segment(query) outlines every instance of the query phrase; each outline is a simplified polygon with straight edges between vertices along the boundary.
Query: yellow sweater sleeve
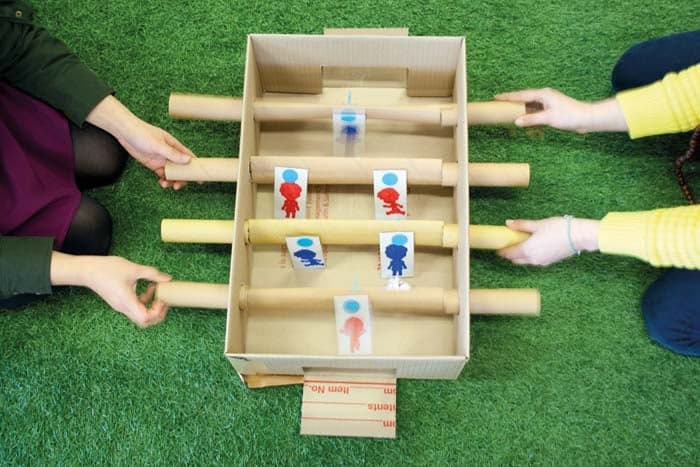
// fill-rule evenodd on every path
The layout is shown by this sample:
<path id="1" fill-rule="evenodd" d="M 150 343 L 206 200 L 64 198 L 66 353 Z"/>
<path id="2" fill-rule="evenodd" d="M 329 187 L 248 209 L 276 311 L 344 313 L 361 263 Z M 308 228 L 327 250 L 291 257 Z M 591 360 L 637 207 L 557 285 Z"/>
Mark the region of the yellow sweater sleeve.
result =
<path id="1" fill-rule="evenodd" d="M 629 134 L 631 138 L 688 131 L 700 125 L 700 64 L 696 64 L 678 73 L 669 73 L 661 80 L 647 86 L 624 91 L 617 94 L 617 99 L 621 107 L 629 130 Z"/>
<path id="2" fill-rule="evenodd" d="M 599 233 L 599 248 L 601 252 L 635 257 L 659 267 L 676 267 L 692 269 L 700 269 L 700 206 L 694 206 L 660 209 L 650 211 L 609 213 L 601 221 Z"/>

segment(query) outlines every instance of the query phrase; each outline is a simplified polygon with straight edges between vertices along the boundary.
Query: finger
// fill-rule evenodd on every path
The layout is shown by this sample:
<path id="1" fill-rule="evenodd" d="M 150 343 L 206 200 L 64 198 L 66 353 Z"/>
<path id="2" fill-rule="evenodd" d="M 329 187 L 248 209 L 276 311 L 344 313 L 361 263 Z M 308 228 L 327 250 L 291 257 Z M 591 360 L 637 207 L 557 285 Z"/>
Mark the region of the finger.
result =
<path id="1" fill-rule="evenodd" d="M 165 189 L 169 188 L 172 184 L 173 183 L 169 181 L 164 179 L 160 179 L 159 182 L 158 182 L 161 187 L 161 188 Z"/>
<path id="2" fill-rule="evenodd" d="M 146 322 L 147 322 L 148 311 L 144 304 L 139 301 L 136 295 L 132 293 L 128 297 L 123 310 L 119 310 L 131 321 L 139 327 L 143 328 L 147 326 Z"/>
<path id="3" fill-rule="evenodd" d="M 506 226 L 513 229 L 525 232 L 532 233 L 537 229 L 539 221 L 520 219 L 512 220 L 508 219 L 510 220 L 506 220 Z"/>
<path id="4" fill-rule="evenodd" d="M 144 304 L 148 303 L 152 300 L 156 290 L 156 284 L 152 283 L 150 283 L 146 290 L 139 297 L 139 301 Z"/>
<path id="5" fill-rule="evenodd" d="M 542 102 L 545 98 L 547 91 L 546 89 L 527 89 L 525 90 L 511 92 L 501 93 L 494 96 L 496 100 L 508 101 L 517 102 L 531 102 L 533 101 Z"/>
<path id="6" fill-rule="evenodd" d="M 519 116 L 514 122 L 516 126 L 521 127 L 528 127 L 542 125 L 550 125 L 551 119 L 551 113 L 547 110 L 533 113 Z"/>
<path id="7" fill-rule="evenodd" d="M 192 157 L 196 157 L 194 153 L 188 148 L 168 132 L 165 132 L 165 139 L 167 143 L 174 147 L 179 151 Z"/>
<path id="8" fill-rule="evenodd" d="M 164 302 L 160 300 L 155 300 L 147 311 L 147 315 L 145 321 L 145 326 L 152 326 L 160 323 L 164 321 L 167 315 L 168 305 Z"/>
<path id="9" fill-rule="evenodd" d="M 509 260 L 512 261 L 523 258 L 523 253 L 521 245 L 515 245 L 509 247 L 503 248 L 496 251 L 497 255 Z"/>
<path id="10" fill-rule="evenodd" d="M 162 272 L 157 269 L 153 267 L 147 266 L 141 266 L 139 269 L 137 278 L 147 280 L 154 282 L 166 282 L 172 280 L 172 276 L 166 273 Z"/>
<path id="11" fill-rule="evenodd" d="M 186 147 L 170 134 L 164 131 L 164 138 L 167 144 L 173 149 L 175 153 L 182 157 L 181 160 L 171 159 L 169 156 L 169 159 L 175 162 L 180 163 L 188 163 L 189 161 L 194 155 L 191 150 Z"/>
<path id="12" fill-rule="evenodd" d="M 187 182 L 185 181 L 177 181 L 173 182 L 173 189 L 177 191 L 183 188 L 187 185 Z"/>

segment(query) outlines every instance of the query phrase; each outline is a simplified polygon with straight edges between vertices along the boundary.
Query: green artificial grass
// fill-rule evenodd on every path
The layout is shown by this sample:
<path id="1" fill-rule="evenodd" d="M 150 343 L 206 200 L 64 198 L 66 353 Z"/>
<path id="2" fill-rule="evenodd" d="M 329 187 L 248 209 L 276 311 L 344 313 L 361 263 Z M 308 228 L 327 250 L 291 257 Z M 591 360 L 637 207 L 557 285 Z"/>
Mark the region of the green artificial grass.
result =
<path id="1" fill-rule="evenodd" d="M 587 254 L 548 268 L 516 267 L 487 252 L 472 253 L 471 287 L 535 287 L 542 292 L 542 315 L 538 319 L 474 318 L 471 329 L 471 359 L 457 381 L 400 380 L 397 441 L 299 436 L 301 386 L 248 391 L 223 356 L 225 313 L 177 308 L 162 325 L 141 331 L 85 289 L 60 290 L 47 300 L 22 310 L 0 312 L 0 464 L 48 465 L 139 464 L 398 464 L 695 465 L 700 457 L 697 426 L 700 415 L 700 360 L 674 355 L 649 340 L 639 312 L 640 296 L 660 271 L 633 259 Z M 409 27 L 413 35 L 466 35 L 469 100 L 487 100 L 500 91 L 549 85 L 584 100 L 610 96 L 609 73 L 622 51 L 641 40 L 697 27 L 697 13 L 689 3 L 671 0 L 639 1 L 387 1 L 304 1 L 34 0 L 39 23 L 65 41 L 95 71 L 118 91 L 118 97 L 140 117 L 169 131 L 200 155 L 233 155 L 237 153 L 239 125 L 169 120 L 166 100 L 171 91 L 241 95 L 246 33 L 321 33 L 324 27 Z M 625 134 L 578 135 L 550 130 L 519 130 L 511 128 L 470 128 L 470 160 L 531 163 L 532 179 L 529 189 L 472 189 L 471 222 L 499 224 L 506 218 L 539 218 L 562 214 L 598 218 L 613 210 L 636 210 L 684 204 L 670 169 L 672 160 L 686 149 L 686 135 L 630 141 Z M 191 185 L 183 192 L 162 191 L 146 169 L 132 163 L 118 185 L 90 193 L 108 207 L 115 219 L 114 253 L 171 272 L 177 280 L 227 281 L 230 251 L 228 247 L 162 244 L 159 238 L 159 220 L 166 217 L 231 218 L 233 211 L 232 184 Z"/>

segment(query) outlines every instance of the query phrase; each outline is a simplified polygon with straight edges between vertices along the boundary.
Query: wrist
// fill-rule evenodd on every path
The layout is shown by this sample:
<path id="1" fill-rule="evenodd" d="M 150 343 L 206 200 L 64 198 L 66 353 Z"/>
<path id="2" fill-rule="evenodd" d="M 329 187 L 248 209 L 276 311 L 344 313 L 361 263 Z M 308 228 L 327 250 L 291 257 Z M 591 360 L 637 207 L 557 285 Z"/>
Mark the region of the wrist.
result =
<path id="1" fill-rule="evenodd" d="M 626 132 L 628 128 L 620 105 L 615 97 L 603 100 L 589 103 L 590 109 L 588 113 L 588 119 L 586 131 L 593 132 Z"/>
<path id="2" fill-rule="evenodd" d="M 577 250 L 591 252 L 598 251 L 599 247 L 598 236 L 600 221 L 589 219 L 583 219 L 573 218 L 571 221 L 571 227 L 570 231 L 572 243 Z"/>
<path id="3" fill-rule="evenodd" d="M 91 282 L 96 276 L 93 266 L 95 257 L 87 256 L 71 255 L 54 251 L 51 258 L 50 279 L 52 285 L 79 286 L 91 288 Z"/>

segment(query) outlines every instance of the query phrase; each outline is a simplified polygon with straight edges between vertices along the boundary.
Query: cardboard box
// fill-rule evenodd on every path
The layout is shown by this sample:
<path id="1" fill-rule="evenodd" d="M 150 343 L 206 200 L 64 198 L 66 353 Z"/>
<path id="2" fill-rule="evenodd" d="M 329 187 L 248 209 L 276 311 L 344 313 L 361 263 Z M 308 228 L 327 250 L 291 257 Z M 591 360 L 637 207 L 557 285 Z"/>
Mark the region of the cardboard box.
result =
<path id="1" fill-rule="evenodd" d="M 345 104 L 350 94 L 354 106 L 454 103 L 458 119 L 455 127 L 375 120 L 367 120 L 365 157 L 436 158 L 459 163 L 459 178 L 456 187 L 409 187 L 408 203 L 410 219 L 435 220 L 458 224 L 458 247 L 453 249 L 416 247 L 415 262 L 416 276 L 409 281 L 413 287 L 433 287 L 458 290 L 459 308 L 458 315 L 424 315 L 400 313 L 373 313 L 373 356 L 337 356 L 334 309 L 299 312 L 286 311 L 283 303 L 274 311 L 241 311 L 239 291 L 243 285 L 253 288 L 334 287 L 356 293 L 356 288 L 385 286 L 378 270 L 378 250 L 376 246 L 326 246 L 327 269 L 302 272 L 291 268 L 283 246 L 246 245 L 246 219 L 272 218 L 273 186 L 254 184 L 248 171 L 240 171 L 236 192 L 235 224 L 230 275 L 225 354 L 240 375 L 301 375 L 312 369 L 388 370 L 400 378 L 457 379 L 469 356 L 469 278 L 468 205 L 465 42 L 463 37 L 414 37 L 367 35 L 252 35 L 248 36 L 239 159 L 242 167 L 247 167 L 251 158 L 274 156 L 332 157 L 333 133 L 331 120 L 259 123 L 253 119 L 253 101 Z M 309 186 L 307 218 L 334 219 L 374 219 L 372 186 L 362 185 Z"/>

